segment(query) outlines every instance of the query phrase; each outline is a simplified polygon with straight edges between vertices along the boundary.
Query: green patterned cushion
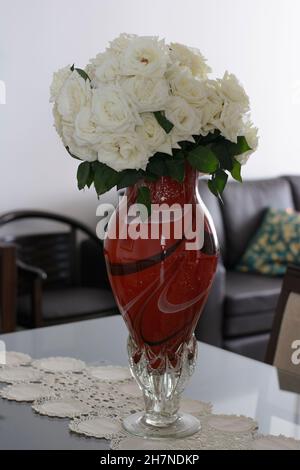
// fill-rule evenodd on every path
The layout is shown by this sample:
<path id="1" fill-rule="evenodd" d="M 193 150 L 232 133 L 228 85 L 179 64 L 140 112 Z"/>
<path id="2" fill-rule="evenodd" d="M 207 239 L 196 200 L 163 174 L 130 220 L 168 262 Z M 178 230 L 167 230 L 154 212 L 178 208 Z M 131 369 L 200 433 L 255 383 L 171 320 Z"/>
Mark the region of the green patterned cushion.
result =
<path id="1" fill-rule="evenodd" d="M 236 270 L 243 272 L 250 272 L 273 276 L 281 276 L 285 274 L 286 268 L 289 263 L 300 265 L 300 213 L 294 212 L 290 210 L 283 210 L 269 209 L 266 214 L 261 225 L 236 268 Z"/>

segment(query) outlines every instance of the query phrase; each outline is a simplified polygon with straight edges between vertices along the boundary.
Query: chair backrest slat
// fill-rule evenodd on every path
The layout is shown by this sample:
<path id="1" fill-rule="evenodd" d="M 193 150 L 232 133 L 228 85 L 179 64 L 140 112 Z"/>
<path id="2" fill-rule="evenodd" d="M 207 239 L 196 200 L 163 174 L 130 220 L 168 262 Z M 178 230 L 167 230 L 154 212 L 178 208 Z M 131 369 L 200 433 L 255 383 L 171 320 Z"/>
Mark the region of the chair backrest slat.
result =
<path id="1" fill-rule="evenodd" d="M 14 331 L 16 327 L 16 303 L 17 281 L 16 256 L 16 246 L 6 244 L 4 245 L 0 244 L 0 330 L 2 333 L 6 333 Z"/>

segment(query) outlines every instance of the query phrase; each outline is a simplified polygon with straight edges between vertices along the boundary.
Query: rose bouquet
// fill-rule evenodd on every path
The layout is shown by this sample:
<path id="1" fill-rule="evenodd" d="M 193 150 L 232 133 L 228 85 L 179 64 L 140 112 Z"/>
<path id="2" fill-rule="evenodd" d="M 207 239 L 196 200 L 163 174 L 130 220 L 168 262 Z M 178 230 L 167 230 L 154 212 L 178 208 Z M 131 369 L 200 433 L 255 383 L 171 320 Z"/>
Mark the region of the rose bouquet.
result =
<path id="1" fill-rule="evenodd" d="M 257 129 L 252 125 L 249 115 L 249 98 L 235 76 L 226 72 L 222 79 L 209 79 L 211 70 L 199 51 L 177 43 L 168 44 L 156 37 L 143 37 L 123 34 L 109 44 L 105 52 L 99 54 L 83 69 L 68 65 L 54 74 L 51 90 L 51 100 L 54 104 L 53 110 L 56 129 L 70 155 L 83 162 L 79 165 L 77 176 L 79 190 L 94 184 L 97 194 L 101 195 L 115 186 L 119 188 L 132 186 L 139 181 L 154 181 L 162 176 L 167 176 L 179 182 L 183 182 L 187 163 L 202 173 L 210 175 L 208 185 L 213 194 L 220 197 L 226 185 L 229 173 L 237 180 L 241 182 L 241 165 L 245 164 L 249 156 L 257 147 Z M 146 186 L 139 186 L 138 201 L 148 205 L 150 201 L 150 194 Z"/>

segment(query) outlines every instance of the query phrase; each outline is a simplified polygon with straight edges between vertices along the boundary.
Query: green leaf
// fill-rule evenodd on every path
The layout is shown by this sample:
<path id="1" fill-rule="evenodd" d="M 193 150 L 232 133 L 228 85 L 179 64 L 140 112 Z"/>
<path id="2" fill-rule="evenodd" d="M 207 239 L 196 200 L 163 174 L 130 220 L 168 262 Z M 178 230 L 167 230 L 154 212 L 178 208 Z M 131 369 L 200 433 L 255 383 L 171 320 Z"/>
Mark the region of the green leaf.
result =
<path id="1" fill-rule="evenodd" d="M 184 181 L 185 175 L 185 162 L 183 156 L 181 158 L 175 157 L 177 158 L 174 157 L 167 159 L 165 163 L 168 171 L 168 176 L 181 183 Z"/>
<path id="2" fill-rule="evenodd" d="M 172 130 L 174 126 L 165 116 L 161 111 L 154 112 L 154 114 L 157 121 L 167 134 Z"/>
<path id="3" fill-rule="evenodd" d="M 158 176 L 162 176 L 166 175 L 168 170 L 167 169 L 165 161 L 165 156 L 157 155 L 153 155 L 155 156 L 151 157 L 147 166 L 146 171 L 153 174 Z"/>
<path id="4" fill-rule="evenodd" d="M 227 150 L 231 157 L 234 157 L 242 154 L 250 150 L 252 150 L 251 149 L 247 142 L 245 137 L 240 135 L 237 139 L 237 143 L 234 143 L 226 140 L 224 144 L 226 146 Z"/>
<path id="5" fill-rule="evenodd" d="M 210 174 L 216 172 L 219 167 L 219 160 L 211 149 L 203 146 L 199 146 L 194 149 L 190 151 L 187 158 L 192 167 L 196 169 L 201 172 Z"/>
<path id="6" fill-rule="evenodd" d="M 77 175 L 78 189 L 80 190 L 82 189 L 88 184 L 90 175 L 90 163 L 88 162 L 82 162 L 79 166 L 78 168 Z"/>
<path id="7" fill-rule="evenodd" d="M 239 182 L 242 182 L 241 169 L 241 164 L 237 160 L 233 158 L 233 169 L 231 170 L 231 174 L 234 179 Z"/>
<path id="8" fill-rule="evenodd" d="M 235 153 L 231 156 L 235 157 L 234 156 L 240 155 L 248 151 L 252 150 L 250 146 L 249 146 L 245 137 L 243 136 L 239 136 L 237 139 L 237 144 L 232 144 L 236 146 L 235 147 L 234 151 Z"/>
<path id="9" fill-rule="evenodd" d="M 138 188 L 137 201 L 138 204 L 143 204 L 147 209 L 148 215 L 152 214 L 151 213 L 151 196 L 149 188 L 145 186 L 141 186 L 143 187 Z"/>
<path id="10" fill-rule="evenodd" d="M 215 181 L 215 179 L 210 179 L 208 182 L 208 187 L 212 193 L 213 194 L 222 202 L 224 202 L 223 201 L 217 187 L 217 185 Z"/>
<path id="11" fill-rule="evenodd" d="M 158 180 L 158 176 L 154 174 L 150 173 L 152 172 L 145 171 L 144 173 L 144 177 L 146 181 L 153 182 L 157 181 Z"/>
<path id="12" fill-rule="evenodd" d="M 75 159 L 78 160 L 82 161 L 80 158 L 71 153 L 68 146 L 65 147 L 70 156 Z"/>
<path id="13" fill-rule="evenodd" d="M 220 167 L 223 169 L 231 171 L 233 167 L 233 161 L 231 153 L 228 147 L 229 142 L 225 141 L 226 142 L 222 142 L 216 143 L 211 146 L 211 150 L 214 152 L 218 159 L 220 163 Z"/>
<path id="14" fill-rule="evenodd" d="M 98 196 L 108 191 L 118 184 L 119 177 L 119 173 L 114 170 L 106 165 L 102 163 L 98 162 L 94 162 L 93 166 L 94 170 L 94 183 L 96 191 Z"/>
<path id="15" fill-rule="evenodd" d="M 220 195 L 222 194 L 225 188 L 228 178 L 228 176 L 226 172 L 220 169 L 215 173 L 215 174 L 213 178 L 214 184 L 214 186 L 217 190 Z"/>
<path id="16" fill-rule="evenodd" d="M 86 81 L 87 80 L 91 81 L 88 75 L 84 70 L 79 68 L 75 68 L 75 69 L 80 76 Z"/>
<path id="17" fill-rule="evenodd" d="M 124 170 L 123 171 L 119 173 L 119 178 L 117 186 L 117 189 L 120 189 L 128 187 L 134 185 L 139 179 L 143 178 L 144 174 L 140 171 L 134 170 L 129 170 Z"/>
<path id="18" fill-rule="evenodd" d="M 89 189 L 90 188 L 94 181 L 94 176 L 95 176 L 93 168 L 91 164 L 90 165 L 90 171 L 89 176 L 87 180 L 86 185 Z"/>

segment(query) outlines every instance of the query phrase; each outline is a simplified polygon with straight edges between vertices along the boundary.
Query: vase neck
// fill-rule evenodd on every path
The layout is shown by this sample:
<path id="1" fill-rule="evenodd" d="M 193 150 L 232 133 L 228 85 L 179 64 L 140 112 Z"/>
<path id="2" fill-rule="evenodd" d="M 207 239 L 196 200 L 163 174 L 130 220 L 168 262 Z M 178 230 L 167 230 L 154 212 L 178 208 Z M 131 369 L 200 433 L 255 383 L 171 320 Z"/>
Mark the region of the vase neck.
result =
<path id="1" fill-rule="evenodd" d="M 194 202 L 196 198 L 196 185 L 198 177 L 198 172 L 186 164 L 184 181 L 181 183 L 167 176 L 162 176 L 156 182 L 151 182 L 144 180 L 139 181 L 135 186 L 128 188 L 126 193 L 129 201 L 136 202 L 136 198 L 139 187 L 144 186 L 148 187 L 150 191 L 151 199 L 152 204 L 166 204 L 171 205 L 176 203 L 182 205 Z"/>

